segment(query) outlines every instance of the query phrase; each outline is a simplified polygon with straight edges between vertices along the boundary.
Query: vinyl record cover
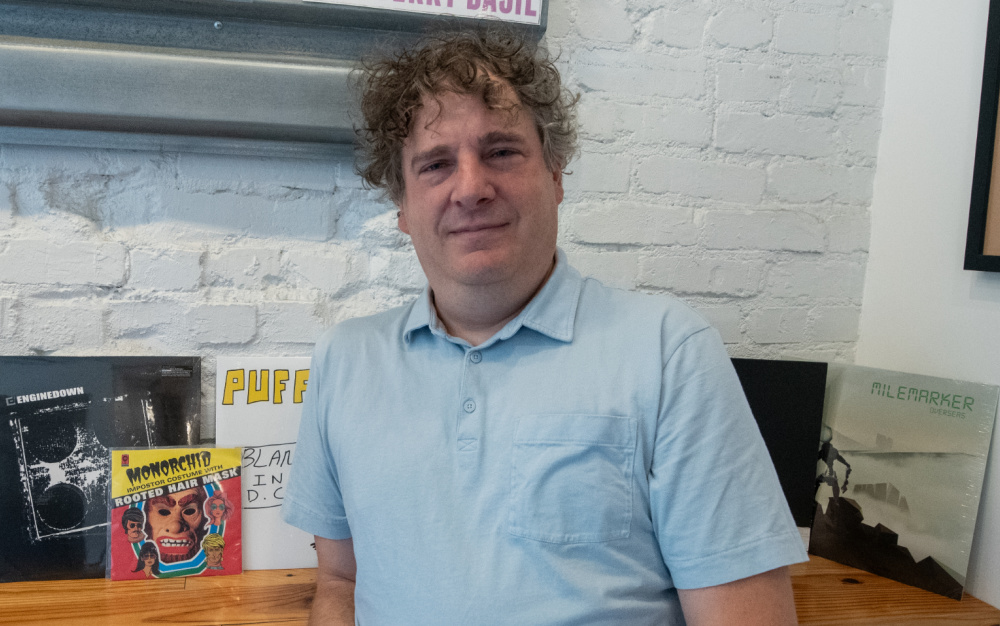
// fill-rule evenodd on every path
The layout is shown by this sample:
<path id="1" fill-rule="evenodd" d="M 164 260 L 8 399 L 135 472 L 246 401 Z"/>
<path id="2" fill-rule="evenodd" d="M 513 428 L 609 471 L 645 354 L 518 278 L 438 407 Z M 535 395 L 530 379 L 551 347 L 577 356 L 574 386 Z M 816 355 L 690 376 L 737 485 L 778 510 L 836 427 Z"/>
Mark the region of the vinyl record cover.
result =
<path id="1" fill-rule="evenodd" d="M 193 357 L 0 357 L 0 525 L 4 530 L 0 548 L 0 582 L 104 577 L 106 564 L 107 503 L 110 474 L 109 451 L 114 446 L 192 445 L 200 432 L 200 359 Z"/>
<path id="2" fill-rule="evenodd" d="M 238 574 L 242 572 L 241 507 L 240 503 L 242 450 L 238 448 L 198 448 L 115 449 L 111 451 L 110 521 L 108 535 L 109 564 L 108 577 L 114 580 Z"/>
<path id="3" fill-rule="evenodd" d="M 317 561 L 313 536 L 287 524 L 279 517 L 284 486 L 292 463 L 303 398 L 308 384 L 310 357 L 219 357 L 217 365 L 216 441 L 218 445 L 243 446 L 244 565 L 247 570 L 316 567 Z"/>
<path id="4" fill-rule="evenodd" d="M 813 449 L 820 436 L 827 375 L 827 364 L 819 362 L 733 358 L 733 364 L 774 465 L 785 496 L 797 526 L 806 531 L 812 524 L 815 507 L 815 483 L 813 473 L 817 457 Z"/>
<path id="5" fill-rule="evenodd" d="M 816 513 L 811 533 L 809 552 L 959 600 L 962 596 L 1000 390 L 997 386 L 848 365 L 831 364 L 817 472 Z"/>

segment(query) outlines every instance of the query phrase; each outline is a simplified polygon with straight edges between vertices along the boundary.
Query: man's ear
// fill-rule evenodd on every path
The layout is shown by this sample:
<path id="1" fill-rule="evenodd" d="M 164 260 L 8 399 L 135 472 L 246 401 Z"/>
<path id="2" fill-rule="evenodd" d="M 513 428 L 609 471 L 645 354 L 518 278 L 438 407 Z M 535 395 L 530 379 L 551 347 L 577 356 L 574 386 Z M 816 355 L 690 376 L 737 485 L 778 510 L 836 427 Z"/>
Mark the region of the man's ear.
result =
<path id="1" fill-rule="evenodd" d="M 563 173 L 561 168 L 557 168 L 552 173 L 555 185 L 556 197 L 556 205 L 561 204 L 564 197 L 563 180 Z"/>
<path id="2" fill-rule="evenodd" d="M 397 224 L 399 229 L 404 233 L 408 235 L 410 234 L 408 226 L 406 219 L 406 214 L 403 203 L 400 202 L 396 204 L 397 208 Z"/>

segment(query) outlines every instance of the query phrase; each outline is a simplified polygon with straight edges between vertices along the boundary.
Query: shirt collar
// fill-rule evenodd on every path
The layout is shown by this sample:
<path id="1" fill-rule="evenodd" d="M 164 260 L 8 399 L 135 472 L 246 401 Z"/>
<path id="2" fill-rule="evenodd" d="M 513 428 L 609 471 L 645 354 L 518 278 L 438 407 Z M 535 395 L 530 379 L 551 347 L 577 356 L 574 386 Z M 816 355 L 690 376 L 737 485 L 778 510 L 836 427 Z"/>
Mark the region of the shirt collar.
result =
<path id="1" fill-rule="evenodd" d="M 572 340 L 577 308 L 583 280 L 579 273 L 568 265 L 565 253 L 557 248 L 555 267 L 547 282 L 522 311 L 491 338 L 479 347 L 484 348 L 500 340 L 510 339 L 522 326 L 536 331 L 558 341 L 568 342 Z M 462 341 L 446 335 L 431 303 L 431 294 L 429 285 L 413 303 L 403 329 L 404 343 L 409 344 L 414 333 L 424 327 L 434 334 L 455 342 Z"/>

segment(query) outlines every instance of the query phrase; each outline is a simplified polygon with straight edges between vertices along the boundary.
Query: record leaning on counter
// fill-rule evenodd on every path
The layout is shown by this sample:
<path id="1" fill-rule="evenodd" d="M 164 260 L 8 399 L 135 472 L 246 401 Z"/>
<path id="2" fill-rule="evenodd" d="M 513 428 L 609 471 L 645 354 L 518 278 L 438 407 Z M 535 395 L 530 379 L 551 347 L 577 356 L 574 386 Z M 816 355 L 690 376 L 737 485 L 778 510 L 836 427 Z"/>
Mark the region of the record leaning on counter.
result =
<path id="1" fill-rule="evenodd" d="M 4 530 L 0 548 L 0 582 L 104 577 L 106 564 L 107 509 L 111 447 L 139 447 L 196 444 L 200 431 L 200 357 L 0 357 L 0 525 Z"/>
<path id="2" fill-rule="evenodd" d="M 816 511 L 810 538 L 810 553 L 959 600 L 965 585 L 973 537 L 1000 390 L 997 386 L 844 364 L 831 364 L 817 471 Z"/>
<path id="3" fill-rule="evenodd" d="M 292 464 L 302 408 L 310 373 L 310 357 L 257 357 L 238 356 L 217 358 L 216 405 L 216 443 L 220 446 L 243 446 L 243 509 L 244 567 L 248 570 L 317 567 L 317 558 L 313 536 L 284 522 L 280 516 L 283 493 Z"/>
<path id="4" fill-rule="evenodd" d="M 783 491 L 796 524 L 801 529 L 808 529 L 812 524 L 815 507 L 815 485 L 816 447 L 821 431 L 828 364 L 820 362 L 759 359 L 732 358 L 733 364 L 772 460 Z"/>

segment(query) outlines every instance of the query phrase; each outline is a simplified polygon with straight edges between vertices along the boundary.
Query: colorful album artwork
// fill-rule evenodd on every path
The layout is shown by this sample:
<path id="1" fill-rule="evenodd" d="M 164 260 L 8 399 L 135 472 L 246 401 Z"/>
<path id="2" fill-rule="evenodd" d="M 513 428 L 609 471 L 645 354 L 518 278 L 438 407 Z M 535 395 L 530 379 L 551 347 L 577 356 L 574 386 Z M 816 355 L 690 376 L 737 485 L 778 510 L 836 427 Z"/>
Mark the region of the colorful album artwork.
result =
<path id="1" fill-rule="evenodd" d="M 110 520 L 108 538 L 110 557 L 107 577 L 117 580 L 238 574 L 242 572 L 241 448 L 195 448 L 116 449 L 111 452 Z"/>

